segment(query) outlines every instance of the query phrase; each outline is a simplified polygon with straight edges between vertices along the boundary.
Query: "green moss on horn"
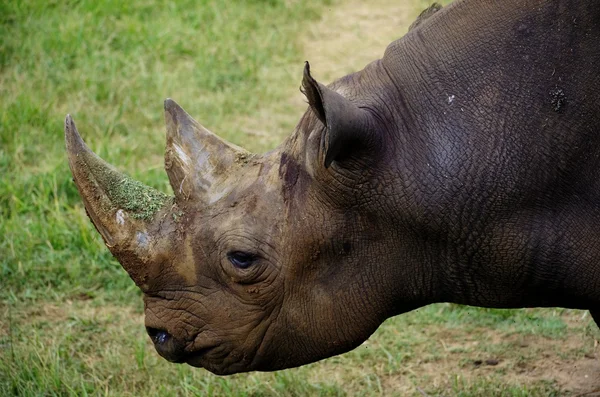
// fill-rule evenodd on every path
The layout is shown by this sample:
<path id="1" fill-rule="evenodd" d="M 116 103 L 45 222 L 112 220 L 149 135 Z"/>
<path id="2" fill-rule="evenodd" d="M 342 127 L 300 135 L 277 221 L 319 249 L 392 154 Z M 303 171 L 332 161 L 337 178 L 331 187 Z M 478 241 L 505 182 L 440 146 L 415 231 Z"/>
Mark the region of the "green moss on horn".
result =
<path id="1" fill-rule="evenodd" d="M 109 183 L 104 186 L 109 197 L 113 205 L 124 210 L 131 216 L 136 219 L 147 220 L 151 220 L 156 213 L 160 210 L 169 199 L 167 195 L 143 184 L 124 175 L 120 175 L 120 179 L 111 179 Z"/>
<path id="2" fill-rule="evenodd" d="M 83 156 L 87 167 L 90 171 L 88 175 L 93 179 L 105 198 L 102 204 L 105 210 L 110 210 L 121 209 L 125 211 L 133 218 L 147 221 L 151 220 L 154 216 L 171 198 L 167 195 L 159 191 L 131 178 L 126 175 L 121 173 L 98 157 L 91 153 Z"/>

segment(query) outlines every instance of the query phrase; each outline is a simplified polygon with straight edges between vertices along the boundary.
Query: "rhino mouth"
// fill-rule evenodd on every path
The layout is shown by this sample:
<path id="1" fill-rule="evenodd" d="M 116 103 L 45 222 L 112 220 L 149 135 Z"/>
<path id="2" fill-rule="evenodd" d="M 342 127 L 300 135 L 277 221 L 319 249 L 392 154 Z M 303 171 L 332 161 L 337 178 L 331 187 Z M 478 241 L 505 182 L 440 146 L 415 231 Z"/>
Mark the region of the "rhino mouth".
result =
<path id="1" fill-rule="evenodd" d="M 233 360 L 233 362 L 228 362 L 231 357 L 230 351 L 222 345 L 217 345 L 215 346 L 207 347 L 193 352 L 186 358 L 185 363 L 193 367 L 203 368 L 217 375 L 227 375 L 240 372 L 241 368 L 236 368 L 242 361 Z"/>
<path id="2" fill-rule="evenodd" d="M 217 348 L 220 346 L 216 345 L 215 346 L 211 346 L 200 349 L 189 353 L 187 357 L 181 362 L 185 362 L 189 365 L 196 367 L 205 367 L 201 364 L 205 362 L 210 359 L 210 352 L 217 350 Z"/>
<path id="3" fill-rule="evenodd" d="M 203 368 L 216 375 L 228 375 L 242 372 L 246 372 L 256 370 L 256 364 L 257 355 L 250 351 L 238 350 L 226 342 L 203 347 L 189 352 L 184 362 L 192 367 Z"/>
<path id="4" fill-rule="evenodd" d="M 211 347 L 206 347 L 196 351 L 189 353 L 188 357 L 186 357 L 185 362 L 189 365 L 196 367 L 205 367 L 208 361 L 212 359 L 210 352 L 217 352 L 219 346 L 209 346 Z"/>

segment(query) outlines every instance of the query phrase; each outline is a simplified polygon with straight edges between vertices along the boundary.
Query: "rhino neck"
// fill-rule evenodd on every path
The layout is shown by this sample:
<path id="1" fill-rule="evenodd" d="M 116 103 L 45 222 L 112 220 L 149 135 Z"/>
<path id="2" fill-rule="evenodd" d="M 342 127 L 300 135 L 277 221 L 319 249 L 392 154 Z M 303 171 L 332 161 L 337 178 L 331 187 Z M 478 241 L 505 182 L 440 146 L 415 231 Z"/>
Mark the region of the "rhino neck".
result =
<path id="1" fill-rule="evenodd" d="M 551 307 L 556 306 L 581 309 L 592 309 L 600 307 L 600 242 L 595 236 L 600 225 L 600 219 L 594 216 L 589 204 L 578 202 L 564 207 L 547 203 L 542 207 L 531 209 L 517 208 L 504 212 L 502 217 L 491 213 L 489 219 L 463 235 L 462 239 L 453 239 L 454 253 L 439 270 L 443 280 L 444 300 L 462 304 L 496 308 Z"/>
<path id="2" fill-rule="evenodd" d="M 341 253 L 339 259 L 329 264 L 333 269 L 312 285 L 307 303 L 300 318 L 290 318 L 295 327 L 300 327 L 304 324 L 319 324 L 320 331 L 313 340 L 307 341 L 307 346 L 313 346 L 317 352 L 329 355 L 342 353 L 358 346 L 365 340 L 388 318 L 441 300 L 441 285 L 434 268 L 440 257 L 428 246 L 429 242 L 414 238 L 404 227 L 400 229 L 394 228 L 394 221 L 388 212 L 382 214 L 364 211 L 357 215 L 344 229 L 350 229 L 350 223 L 361 230 L 359 239 L 346 246 L 342 244 L 335 250 Z"/>

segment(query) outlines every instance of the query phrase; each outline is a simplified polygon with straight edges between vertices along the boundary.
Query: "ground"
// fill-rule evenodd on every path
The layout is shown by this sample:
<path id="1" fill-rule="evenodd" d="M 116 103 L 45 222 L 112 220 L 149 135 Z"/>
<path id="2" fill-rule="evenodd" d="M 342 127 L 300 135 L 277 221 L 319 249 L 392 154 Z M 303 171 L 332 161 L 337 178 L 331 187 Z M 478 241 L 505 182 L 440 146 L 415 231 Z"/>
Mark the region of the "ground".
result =
<path id="1" fill-rule="evenodd" d="M 600 396 L 600 332 L 586 311 L 557 309 L 493 310 L 446 304 L 433 305 L 387 320 L 372 337 L 355 351 L 304 367 L 273 373 L 216 377 L 203 370 L 169 363 L 157 356 L 144 330 L 141 297 L 132 282 L 113 260 L 86 217 L 66 166 L 61 127 L 63 115 L 72 112 L 85 139 L 103 157 L 166 193 L 169 185 L 162 171 L 162 97 L 171 96 L 208 127 L 255 152 L 271 149 L 289 134 L 307 105 L 299 91 L 304 59 L 310 61 L 314 76 L 325 84 L 380 57 L 388 43 L 404 34 L 408 26 L 428 2 L 416 0 L 333 1 L 187 2 L 179 9 L 148 0 L 135 2 L 80 3 L 75 7 L 34 0 L 12 9 L 9 3 L 0 6 L 0 95 L 0 174 L 12 176 L 0 178 L 0 371 L 0 395 L 164 395 L 301 396 L 305 395 L 468 396 Z"/>

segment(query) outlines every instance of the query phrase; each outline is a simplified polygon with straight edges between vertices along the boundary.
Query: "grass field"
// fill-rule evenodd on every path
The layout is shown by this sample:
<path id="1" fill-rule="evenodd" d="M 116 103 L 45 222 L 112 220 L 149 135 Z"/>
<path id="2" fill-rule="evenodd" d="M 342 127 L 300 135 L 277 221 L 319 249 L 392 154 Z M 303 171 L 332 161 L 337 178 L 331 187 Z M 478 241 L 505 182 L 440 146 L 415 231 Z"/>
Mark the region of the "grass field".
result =
<path id="1" fill-rule="evenodd" d="M 253 373 L 219 378 L 203 370 L 171 364 L 157 356 L 144 330 L 141 295 L 104 245 L 87 218 L 67 166 L 63 140 L 63 118 L 71 112 L 91 149 L 134 177 L 167 193 L 170 188 L 162 168 L 164 144 L 162 100 L 171 96 L 202 123 L 230 141 L 259 152 L 273 147 L 291 131 L 305 107 L 298 91 L 304 59 L 312 59 L 315 73 L 326 80 L 359 68 L 382 53 L 388 41 L 403 34 L 426 1 L 375 0 L 369 3 L 353 1 L 281 0 L 117 1 L 111 0 L 70 2 L 25 0 L 0 2 L 0 302 L 0 395 L 162 395 L 300 396 L 305 395 L 523 396 L 576 395 L 600 388 L 599 331 L 586 312 L 562 309 L 490 310 L 446 304 L 434 305 L 388 320 L 371 339 L 353 352 L 301 368 L 265 374 Z"/>

